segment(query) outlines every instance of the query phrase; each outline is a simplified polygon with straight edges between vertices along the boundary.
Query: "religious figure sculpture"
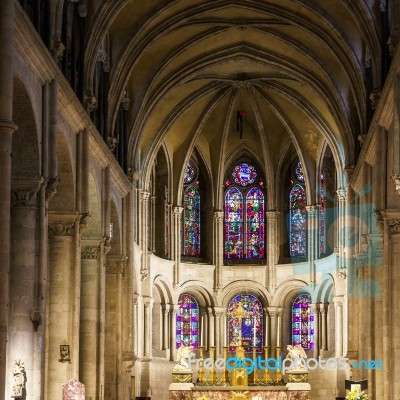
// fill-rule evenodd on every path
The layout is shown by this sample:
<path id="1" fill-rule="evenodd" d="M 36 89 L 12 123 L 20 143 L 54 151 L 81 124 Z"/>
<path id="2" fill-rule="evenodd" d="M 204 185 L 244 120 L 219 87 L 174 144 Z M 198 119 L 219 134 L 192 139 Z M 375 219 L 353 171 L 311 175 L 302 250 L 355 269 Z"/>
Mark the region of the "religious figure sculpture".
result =
<path id="1" fill-rule="evenodd" d="M 292 369 L 305 369 L 306 367 L 304 360 L 308 358 L 304 350 L 301 346 L 302 345 L 297 345 L 293 346 L 289 345 L 287 347 L 288 353 L 286 357 L 286 358 L 290 358 L 294 361 L 295 367 Z"/>
<path id="2" fill-rule="evenodd" d="M 25 386 L 25 368 L 24 363 L 20 360 L 16 360 L 12 371 L 14 376 L 13 389 L 12 387 L 13 392 L 12 397 L 17 398 L 23 397 L 24 396 Z"/>
<path id="3" fill-rule="evenodd" d="M 178 363 L 173 369 L 173 371 L 191 371 L 191 368 L 189 367 L 189 363 L 188 361 L 194 353 L 193 350 L 193 346 L 182 346 L 178 348 L 177 352 L 176 361 L 178 361 Z"/>

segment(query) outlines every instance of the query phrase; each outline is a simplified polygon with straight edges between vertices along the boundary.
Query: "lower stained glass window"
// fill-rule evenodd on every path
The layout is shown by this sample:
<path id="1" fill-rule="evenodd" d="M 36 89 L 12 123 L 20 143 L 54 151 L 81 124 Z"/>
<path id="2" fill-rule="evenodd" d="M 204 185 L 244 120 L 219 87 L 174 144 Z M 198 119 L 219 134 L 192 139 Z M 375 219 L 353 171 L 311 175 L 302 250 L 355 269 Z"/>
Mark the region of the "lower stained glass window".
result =
<path id="1" fill-rule="evenodd" d="M 292 346 L 299 345 L 305 349 L 310 349 L 314 348 L 314 316 L 311 307 L 311 296 L 308 294 L 301 294 L 297 296 L 293 302 L 292 309 Z"/>
<path id="2" fill-rule="evenodd" d="M 241 329 L 242 337 L 242 344 L 246 352 L 252 352 L 252 346 L 257 346 L 257 352 L 262 352 L 263 348 L 263 308 L 261 302 L 256 296 L 249 294 L 237 294 L 230 302 L 228 308 L 228 348 L 230 352 L 234 352 L 239 343 L 239 320 L 234 315 L 240 303 L 247 316 L 242 319 Z"/>
<path id="3" fill-rule="evenodd" d="M 176 348 L 183 346 L 193 346 L 194 348 L 198 348 L 199 342 L 199 307 L 197 302 L 194 297 L 188 294 L 180 294 L 178 301 L 178 310 L 176 318 Z"/>

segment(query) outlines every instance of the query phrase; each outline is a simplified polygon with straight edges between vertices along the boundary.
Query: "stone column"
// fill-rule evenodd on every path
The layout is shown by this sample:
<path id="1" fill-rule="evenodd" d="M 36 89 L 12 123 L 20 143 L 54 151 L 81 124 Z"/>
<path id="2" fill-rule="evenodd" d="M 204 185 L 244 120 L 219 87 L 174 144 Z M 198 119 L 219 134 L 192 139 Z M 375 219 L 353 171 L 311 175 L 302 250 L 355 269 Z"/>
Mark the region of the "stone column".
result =
<path id="1" fill-rule="evenodd" d="M 168 350 L 169 348 L 169 316 L 170 308 L 169 304 L 166 304 L 162 306 L 162 316 L 163 314 L 162 321 L 163 326 L 162 329 L 163 334 L 162 339 L 162 349 L 164 350 Z"/>
<path id="2" fill-rule="evenodd" d="M 14 179 L 12 183 L 12 208 L 11 245 L 12 249 L 10 279 L 10 293 L 9 344 L 8 365 L 13 366 L 16 360 L 20 360 L 24 362 L 26 374 L 26 399 L 33 399 L 40 394 L 40 389 L 35 384 L 35 379 L 40 378 L 40 373 L 42 358 L 42 348 L 35 349 L 35 334 L 44 317 L 39 311 L 36 291 L 38 283 L 36 279 L 39 267 L 37 262 L 38 224 L 38 207 L 37 194 L 44 179 L 38 179 Z M 12 394 L 12 383 L 9 383 L 6 396 L 10 398 Z"/>
<path id="3" fill-rule="evenodd" d="M 328 335 L 327 328 L 327 319 L 328 307 L 328 303 L 321 303 L 320 306 L 321 324 L 320 328 L 321 338 L 321 352 L 328 350 L 327 343 L 327 333 Z"/>
<path id="4" fill-rule="evenodd" d="M 181 216 L 183 211 L 183 207 L 177 207 L 173 207 L 173 225 L 172 229 L 173 235 L 173 239 L 172 260 L 175 260 L 173 281 L 174 287 L 178 287 L 180 280 L 180 271 L 181 249 Z"/>
<path id="5" fill-rule="evenodd" d="M 151 195 L 150 200 L 150 211 L 151 209 L 150 218 L 150 226 L 151 228 L 150 233 L 149 244 L 149 248 L 151 252 L 155 253 L 155 232 L 156 220 L 155 215 L 156 197 Z"/>
<path id="6" fill-rule="evenodd" d="M 95 399 L 99 397 L 99 393 L 97 393 L 98 381 L 97 366 L 99 363 L 99 297 L 99 271 L 101 267 L 99 264 L 100 258 L 100 246 L 101 238 L 95 239 L 85 239 L 82 241 L 81 260 L 81 279 L 80 312 L 80 362 L 79 366 L 80 374 L 80 381 L 85 384 L 85 393 L 87 397 Z"/>
<path id="7" fill-rule="evenodd" d="M 334 299 L 335 313 L 335 357 L 340 358 L 338 357 L 343 357 L 343 296 L 339 296 L 341 297 L 335 297 Z"/>
<path id="8" fill-rule="evenodd" d="M 270 336 L 271 351 L 274 351 L 275 347 L 275 346 L 280 345 L 281 347 L 282 343 L 282 338 L 281 319 L 282 321 L 281 314 L 281 308 L 277 307 L 267 307 L 268 312 L 270 316 L 271 324 L 271 338 Z M 279 341 L 278 338 L 278 332 L 279 334 Z"/>
<path id="9" fill-rule="evenodd" d="M 132 329 L 133 337 L 133 356 L 135 360 L 139 357 L 138 350 L 138 337 L 139 331 L 138 326 L 139 320 L 138 305 L 140 301 L 140 295 L 134 293 L 133 298 L 133 304 L 132 302 L 133 309 L 132 313 L 133 315 L 132 319 L 133 325 Z"/>
<path id="10" fill-rule="evenodd" d="M 222 353 L 223 339 L 224 330 L 222 326 L 222 323 L 224 319 L 225 310 L 226 309 L 218 307 L 214 307 L 215 317 L 215 322 L 214 326 L 215 332 L 215 338 L 216 354 L 217 356 Z"/>
<path id="11" fill-rule="evenodd" d="M 0 400 L 4 400 L 6 376 L 8 367 L 9 371 L 13 366 L 6 366 L 8 334 L 9 296 L 10 245 L 10 210 L 11 188 L 11 163 L 12 133 L 16 130 L 16 126 L 12 121 L 13 91 L 14 28 L 14 1 L 10 0 L 4 0 L 1 5 L 0 22 L 0 137 L 0 164 L 1 172 L 0 195 L 0 221 L 2 228 L 2 233 L 0 236 L 0 280 L 1 284 L 0 299 Z"/>
<path id="12" fill-rule="evenodd" d="M 319 249 L 319 234 L 319 206 L 314 205 L 306 207 L 307 213 L 307 253 L 309 265 L 310 270 L 309 271 L 310 276 L 309 281 L 315 283 L 316 281 L 316 274 L 314 262 L 318 257 Z"/>
<path id="13" fill-rule="evenodd" d="M 314 358 L 318 358 L 320 351 L 320 342 L 321 344 L 320 337 L 320 329 L 319 325 L 320 313 L 320 308 L 319 303 L 312 303 L 311 306 L 314 318 L 314 343 L 313 356 Z"/>
<path id="14" fill-rule="evenodd" d="M 71 344 L 72 342 L 72 302 L 74 267 L 74 246 L 75 222 L 79 219 L 79 215 L 74 213 L 53 213 L 49 212 L 49 234 L 50 238 L 49 253 L 49 273 L 48 334 L 47 338 L 48 358 L 47 385 L 47 399 L 59 398 L 62 389 L 62 385 L 70 379 L 73 372 L 72 365 L 61 357 L 60 350 L 60 345 L 68 345 L 72 354 Z"/>
<path id="15" fill-rule="evenodd" d="M 178 305 L 173 304 L 175 305 L 171 305 L 170 310 L 170 336 L 169 334 L 170 340 L 170 361 L 175 361 L 176 355 L 176 317 L 178 310 Z"/>
<path id="16" fill-rule="evenodd" d="M 208 325 L 209 346 L 215 346 L 215 322 L 213 309 L 212 307 L 208 307 L 207 309 Z"/>
<path id="17" fill-rule="evenodd" d="M 222 274 L 224 251 L 224 242 L 223 219 L 224 214 L 223 211 L 215 211 L 213 214 L 213 262 L 215 266 L 214 283 L 214 291 L 220 290 L 222 286 Z"/>
<path id="18" fill-rule="evenodd" d="M 337 234 L 336 243 L 337 245 L 335 249 L 338 255 L 338 265 L 340 271 L 346 269 L 346 265 L 344 261 L 345 232 L 345 219 L 346 189 L 337 189 L 337 221 L 336 225 L 337 229 Z"/>
<path id="19" fill-rule="evenodd" d="M 151 355 L 152 343 L 152 313 L 153 299 L 149 298 L 150 297 L 146 297 L 143 299 L 144 307 L 144 357 L 147 358 L 151 358 L 152 354 Z"/>
<path id="20" fill-rule="evenodd" d="M 268 272 L 267 276 L 268 282 L 266 282 L 266 287 L 269 287 L 272 292 L 276 287 L 276 275 L 275 266 L 278 260 L 279 255 L 278 244 L 278 234 L 277 223 L 278 211 L 268 211 L 266 214 L 267 249 L 266 247 L 267 253 Z"/>
<path id="21" fill-rule="evenodd" d="M 140 246 L 142 250 L 141 271 L 141 280 L 144 280 L 148 275 L 148 225 L 149 221 L 148 214 L 148 205 L 149 201 L 150 193 L 146 191 L 140 191 L 140 225 L 139 229 L 140 241 Z"/>

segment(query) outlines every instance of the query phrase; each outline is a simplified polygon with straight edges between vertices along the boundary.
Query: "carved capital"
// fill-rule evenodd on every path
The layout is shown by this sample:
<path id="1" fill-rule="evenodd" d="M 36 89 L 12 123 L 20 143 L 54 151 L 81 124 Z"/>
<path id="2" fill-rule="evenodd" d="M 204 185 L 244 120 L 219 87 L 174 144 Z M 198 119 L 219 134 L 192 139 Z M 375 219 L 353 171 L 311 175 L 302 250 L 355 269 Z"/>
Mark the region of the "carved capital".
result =
<path id="1" fill-rule="evenodd" d="M 84 259 L 99 259 L 100 251 L 100 247 L 98 246 L 84 246 L 81 250 L 81 258 Z"/>
<path id="2" fill-rule="evenodd" d="M 32 208 L 37 206 L 37 194 L 40 188 L 44 181 L 42 177 L 35 178 L 12 178 L 12 186 L 11 201 L 12 207 L 17 208 Z"/>
<path id="3" fill-rule="evenodd" d="M 86 229 L 88 221 L 90 217 L 90 213 L 88 212 L 84 213 L 82 213 L 80 217 L 79 225 L 79 229 L 80 235 Z"/>
<path id="4" fill-rule="evenodd" d="M 388 222 L 390 229 L 390 234 L 394 235 L 395 234 L 400 234 L 400 219 L 389 219 Z"/>
<path id="5" fill-rule="evenodd" d="M 147 191 L 141 191 L 140 194 L 140 201 L 143 203 L 148 203 L 148 201 L 150 197 L 150 193 Z"/>
<path id="6" fill-rule="evenodd" d="M 103 250 L 104 255 L 106 255 L 110 252 L 111 248 L 111 241 L 109 237 L 104 237 L 103 240 L 104 245 Z"/>
<path id="7" fill-rule="evenodd" d="M 146 268 L 142 268 L 141 267 L 140 272 L 141 281 L 143 281 L 147 278 L 149 274 L 149 270 Z"/>
<path id="8" fill-rule="evenodd" d="M 219 210 L 218 211 L 214 211 L 213 216 L 213 220 L 217 222 L 222 221 L 224 216 L 224 212 Z"/>
<path id="9" fill-rule="evenodd" d="M 307 215 L 309 219 L 312 218 L 314 218 L 318 216 L 318 212 L 320 207 L 319 205 L 313 205 L 309 206 L 306 206 Z"/>
<path id="10" fill-rule="evenodd" d="M 345 280 L 347 277 L 347 273 L 345 269 L 340 269 L 338 272 L 338 277 L 343 280 Z"/>
<path id="11" fill-rule="evenodd" d="M 268 221 L 276 220 L 278 216 L 279 212 L 280 211 L 267 211 L 265 214 Z"/>
<path id="12" fill-rule="evenodd" d="M 347 196 L 347 193 L 346 189 L 340 188 L 336 191 L 336 192 L 338 200 L 341 201 L 345 201 Z"/>
<path id="13" fill-rule="evenodd" d="M 64 54 L 65 48 L 65 46 L 60 39 L 56 39 L 56 42 L 55 40 L 52 50 L 52 54 L 54 59 L 58 64 L 62 59 Z"/>
<path id="14" fill-rule="evenodd" d="M 107 59 L 107 54 L 105 50 L 104 49 L 100 49 L 98 52 L 97 59 L 98 62 L 105 62 Z"/>
<path id="15" fill-rule="evenodd" d="M 121 102 L 123 109 L 127 111 L 128 109 L 129 111 L 130 99 L 130 98 L 126 96 L 125 95 Z"/>
<path id="16" fill-rule="evenodd" d="M 398 39 L 392 36 L 391 35 L 388 39 L 387 43 L 389 52 L 391 58 L 393 58 L 394 54 L 398 44 Z"/>
<path id="17" fill-rule="evenodd" d="M 179 206 L 175 206 L 172 208 L 172 212 L 174 216 L 179 216 L 181 215 L 183 211 L 183 207 Z"/>
<path id="18" fill-rule="evenodd" d="M 394 183 L 394 187 L 397 194 L 400 195 L 400 174 L 395 174 L 391 176 L 391 178 Z"/>
<path id="19" fill-rule="evenodd" d="M 376 107 L 380 97 L 380 92 L 374 92 L 370 94 L 369 98 L 372 110 L 373 108 L 373 111 Z"/>
<path id="20" fill-rule="evenodd" d="M 93 111 L 97 108 L 98 104 L 96 96 L 92 93 L 90 93 L 86 95 L 85 96 L 84 102 L 85 110 L 89 113 Z"/>
<path id="21" fill-rule="evenodd" d="M 78 15 L 82 18 L 86 18 L 87 14 L 87 5 L 86 0 L 84 0 L 78 7 Z"/>
<path id="22" fill-rule="evenodd" d="M 107 258 L 106 267 L 106 273 L 109 274 L 120 274 L 124 276 L 128 261 L 128 257 L 124 256 L 126 257 L 109 257 Z"/>
<path id="23" fill-rule="evenodd" d="M 140 177 L 140 172 L 130 167 L 128 169 L 128 179 L 132 182 L 130 183 L 135 183 L 135 184 L 139 181 Z"/>
<path id="24" fill-rule="evenodd" d="M 50 201 L 54 196 L 57 192 L 57 187 L 59 182 L 59 178 L 57 177 L 53 177 L 55 178 L 50 178 L 47 183 L 45 191 L 45 196 L 47 201 Z"/>
<path id="25" fill-rule="evenodd" d="M 61 236 L 73 236 L 74 234 L 74 229 L 75 223 L 70 223 L 61 222 L 57 223 L 54 223 L 50 225 L 49 226 L 49 235 L 50 237 Z"/>
<path id="26" fill-rule="evenodd" d="M 107 139 L 107 143 L 108 147 L 110 150 L 110 151 L 114 151 L 114 150 L 118 143 L 118 141 L 115 137 L 111 136 L 110 135 Z"/>

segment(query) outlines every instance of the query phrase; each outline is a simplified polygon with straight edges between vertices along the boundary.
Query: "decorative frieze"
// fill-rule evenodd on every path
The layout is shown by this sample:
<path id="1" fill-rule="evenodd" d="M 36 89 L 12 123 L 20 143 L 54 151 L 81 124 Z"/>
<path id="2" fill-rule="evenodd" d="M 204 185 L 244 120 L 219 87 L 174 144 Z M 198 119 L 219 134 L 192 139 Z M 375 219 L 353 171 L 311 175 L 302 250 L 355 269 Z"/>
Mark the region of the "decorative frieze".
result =
<path id="1" fill-rule="evenodd" d="M 117 259 L 113 258 L 109 259 L 107 259 L 106 266 L 106 273 L 109 274 L 120 274 L 124 276 L 128 261 L 128 257 L 124 256 L 126 257 L 120 257 Z"/>

